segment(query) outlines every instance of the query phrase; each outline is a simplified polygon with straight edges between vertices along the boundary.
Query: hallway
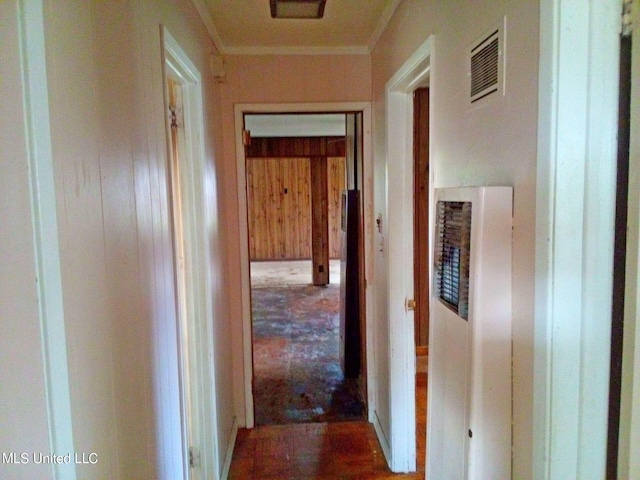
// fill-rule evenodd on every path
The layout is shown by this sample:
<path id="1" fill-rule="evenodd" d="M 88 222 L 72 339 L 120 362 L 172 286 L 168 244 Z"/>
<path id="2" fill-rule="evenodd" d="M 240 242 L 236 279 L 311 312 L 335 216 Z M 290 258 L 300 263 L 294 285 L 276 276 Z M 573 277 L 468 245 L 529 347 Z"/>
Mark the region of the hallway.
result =
<path id="1" fill-rule="evenodd" d="M 417 450 L 417 472 L 410 474 L 394 474 L 388 469 L 384 456 L 372 425 L 364 421 L 267 426 L 239 430 L 229 476 L 229 480 L 366 480 L 401 479 L 416 480 L 425 478 L 426 416 L 426 375 L 425 356 L 418 359 L 418 371 L 416 380 Z"/>

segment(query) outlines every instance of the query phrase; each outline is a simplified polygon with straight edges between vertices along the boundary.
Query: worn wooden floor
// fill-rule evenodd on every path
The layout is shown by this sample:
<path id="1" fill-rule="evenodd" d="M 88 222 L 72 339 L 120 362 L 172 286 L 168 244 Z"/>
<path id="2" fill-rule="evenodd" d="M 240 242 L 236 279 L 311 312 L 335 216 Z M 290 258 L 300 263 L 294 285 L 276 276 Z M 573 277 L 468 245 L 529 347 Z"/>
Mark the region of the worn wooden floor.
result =
<path id="1" fill-rule="evenodd" d="M 416 383 L 417 443 L 418 472 L 410 474 L 394 474 L 389 471 L 372 425 L 365 421 L 266 426 L 239 430 L 229 477 L 230 479 L 255 480 L 330 480 L 424 479 L 426 427 L 426 373 L 418 373 Z"/>

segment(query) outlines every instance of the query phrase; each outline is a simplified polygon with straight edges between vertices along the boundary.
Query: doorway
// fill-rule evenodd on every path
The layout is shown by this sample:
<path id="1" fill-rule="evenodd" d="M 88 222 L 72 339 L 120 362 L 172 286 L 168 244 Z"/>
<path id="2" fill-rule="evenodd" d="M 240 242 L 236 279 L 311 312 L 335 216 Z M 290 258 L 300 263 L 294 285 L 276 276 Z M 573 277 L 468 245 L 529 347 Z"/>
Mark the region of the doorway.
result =
<path id="1" fill-rule="evenodd" d="M 213 478 L 218 474 L 217 418 L 214 404 L 215 392 L 215 366 L 213 362 L 213 321 L 210 276 L 207 271 L 211 261 L 205 225 L 212 214 L 204 198 L 205 170 L 201 80 L 200 73 L 170 33 L 162 27 L 163 74 L 168 171 L 170 186 L 169 197 L 171 212 L 174 271 L 176 290 L 176 312 L 177 324 L 172 330 L 177 333 L 177 358 L 166 361 L 177 361 L 177 375 L 180 392 L 169 392 L 180 398 L 180 417 L 181 463 L 184 477 L 192 479 Z"/>
<path id="2" fill-rule="evenodd" d="M 397 472 L 415 471 L 417 463 L 417 445 L 421 447 L 420 455 L 426 455 L 422 450 L 426 442 L 426 438 L 416 441 L 416 429 L 430 430 L 432 426 L 432 412 L 428 412 L 426 424 L 417 425 L 415 404 L 417 369 L 430 367 L 418 364 L 416 354 L 418 350 L 420 322 L 416 316 L 416 299 L 420 300 L 423 308 L 430 303 L 419 296 L 417 278 L 424 281 L 422 270 L 426 270 L 426 287 L 428 292 L 429 277 L 428 268 L 430 261 L 428 244 L 432 235 L 432 221 L 427 220 L 427 225 L 417 224 L 420 218 L 416 203 L 416 179 L 426 183 L 427 212 L 432 198 L 433 173 L 428 170 L 428 124 L 415 117 L 429 112 L 428 93 L 421 99 L 420 93 L 416 94 L 414 107 L 414 92 L 429 86 L 431 75 L 431 38 L 428 38 L 386 84 L 387 131 L 387 159 L 394 159 L 394 167 L 388 169 L 387 186 L 387 241 L 386 252 L 389 283 L 389 300 L 388 314 L 390 322 L 390 348 L 397 354 L 390 356 L 390 406 L 392 421 L 387 455 L 392 470 Z M 418 166 L 419 155 L 414 160 L 414 150 L 422 150 L 421 155 L 427 155 Z M 414 126 L 420 129 L 414 136 Z M 421 250 L 427 258 L 420 258 Z M 418 388 L 426 387 L 420 381 Z M 431 381 L 426 388 L 431 389 Z"/>
<path id="3" fill-rule="evenodd" d="M 633 23 L 624 27 L 620 40 L 620 70 L 618 122 L 618 165 L 616 199 L 616 234 L 615 241 L 610 377 L 607 465 L 607 478 L 637 478 L 640 474 L 640 460 L 636 454 L 640 449 L 640 401 L 635 393 L 640 383 L 640 357 L 637 352 L 640 347 L 640 329 L 637 324 L 639 280 L 638 262 L 640 249 L 640 187 L 638 183 L 640 167 L 640 139 L 639 130 L 640 108 L 640 39 L 637 26 L 633 29 Z M 627 2 L 624 7 L 632 18 L 640 19 L 640 4 Z"/>
<path id="4" fill-rule="evenodd" d="M 248 134 L 243 133 L 245 114 L 299 114 L 300 112 L 318 114 L 331 114 L 349 112 L 362 112 L 363 123 L 367 126 L 367 132 L 370 132 L 370 106 L 366 103 L 339 103 L 335 104 L 236 105 L 236 150 L 238 154 L 238 185 L 240 212 L 240 228 L 243 326 L 244 397 L 238 407 L 244 409 L 245 423 L 241 417 L 239 423 L 251 428 L 255 425 L 253 383 L 254 376 L 251 301 L 250 250 L 248 216 L 249 210 L 247 199 L 247 163 L 245 159 L 245 146 L 243 141 Z M 360 355 L 366 357 L 360 368 L 362 384 L 371 376 L 366 358 L 371 353 L 365 348 Z M 361 279 L 367 270 L 367 260 L 370 243 L 363 240 L 361 249 L 364 260 L 361 267 L 362 272 Z M 362 160 L 362 178 L 371 178 L 369 160 Z M 360 205 L 362 209 L 372 208 L 368 192 L 363 190 L 363 197 Z M 369 141 L 364 141 L 360 148 L 363 159 L 370 158 Z M 318 263 L 313 268 L 314 274 L 329 273 L 329 269 Z M 361 300 L 362 318 L 366 318 L 369 307 L 362 295 Z M 367 389 L 363 399 L 367 405 L 371 405 L 371 391 Z M 366 215 L 361 216 L 360 229 L 366 228 Z M 365 343 L 369 339 L 365 331 L 361 337 Z M 317 266 L 323 266 L 321 273 Z M 359 286 L 364 291 L 364 285 Z"/>
<path id="5" fill-rule="evenodd" d="M 361 130 L 361 115 L 340 113 L 304 114 L 271 113 L 267 114 L 245 114 L 243 136 L 245 155 L 249 260 L 250 268 L 251 329 L 254 412 L 255 425 L 261 425 L 356 420 L 364 418 L 365 382 L 361 382 L 361 363 L 360 294 L 360 266 L 363 253 L 360 243 L 361 203 L 348 204 L 353 193 L 359 193 L 357 172 L 362 170 L 362 141 L 356 133 Z"/>

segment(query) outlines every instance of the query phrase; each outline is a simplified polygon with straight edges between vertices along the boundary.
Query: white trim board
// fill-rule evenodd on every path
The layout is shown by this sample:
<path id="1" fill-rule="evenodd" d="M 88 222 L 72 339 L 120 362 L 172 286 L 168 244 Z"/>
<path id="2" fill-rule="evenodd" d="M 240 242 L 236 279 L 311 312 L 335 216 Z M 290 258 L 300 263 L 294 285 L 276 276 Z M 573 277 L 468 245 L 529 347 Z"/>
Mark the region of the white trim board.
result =
<path id="1" fill-rule="evenodd" d="M 42 0 L 21 0 L 19 6 L 22 22 L 21 46 L 23 58 L 23 78 L 25 93 L 24 101 L 26 117 L 25 131 L 28 142 L 28 151 L 30 166 L 32 220 L 35 234 L 34 238 L 39 307 L 42 337 L 42 350 L 45 372 L 51 452 L 74 452 L 74 447 L 70 388 L 68 366 L 59 242 L 49 109 L 48 86 L 45 57 L 45 30 Z M 52 471 L 56 479 L 73 480 L 77 477 L 76 466 L 72 463 L 53 464 Z"/>
<path id="2" fill-rule="evenodd" d="M 387 236 L 388 308 L 387 317 L 389 324 L 389 351 L 395 353 L 389 357 L 390 379 L 389 389 L 391 425 L 389 434 L 390 454 L 388 460 L 392 470 L 396 472 L 416 471 L 416 455 L 415 432 L 416 425 L 415 402 L 415 366 L 414 313 L 406 308 L 407 300 L 414 298 L 413 259 L 413 211 L 413 93 L 415 89 L 428 83 L 430 79 L 433 37 L 429 37 L 403 65 L 386 84 L 387 140 L 387 164 L 394 158 L 394 168 L 387 168 L 386 209 Z M 433 169 L 430 169 L 430 198 L 433 191 Z"/>
<path id="3" fill-rule="evenodd" d="M 242 360 L 237 364 L 243 364 L 244 386 L 244 401 L 236 406 L 241 426 L 244 414 L 244 426 L 251 429 L 254 425 L 254 405 L 252 389 L 253 368 L 252 363 L 251 324 L 249 261 L 249 249 L 247 215 L 245 155 L 242 141 L 243 117 L 245 113 L 261 114 L 276 113 L 308 113 L 363 112 L 363 136 L 364 200 L 364 232 L 369 232 L 373 214 L 373 194 L 371 190 L 373 170 L 371 144 L 371 104 L 367 102 L 341 102 L 335 103 L 247 104 L 235 104 L 235 123 L 238 194 L 240 259 L 241 270 L 242 338 L 243 350 L 233 355 L 242 355 Z M 374 357 L 371 326 L 372 311 L 371 284 L 365 290 L 367 327 L 366 331 L 367 351 L 367 400 L 370 418 L 375 407 L 376 376 L 374 370 Z M 371 235 L 365 235 L 365 278 L 372 278 L 373 245 Z"/>
<path id="4" fill-rule="evenodd" d="M 228 55 L 369 55 L 369 49 L 365 46 L 341 46 L 337 47 L 321 46 L 227 46 L 223 48 L 223 54 Z"/>
<path id="5" fill-rule="evenodd" d="M 586 2 L 568 2 L 560 0 L 541 0 L 540 23 L 539 102 L 536 218 L 535 313 L 534 350 L 533 479 L 604 478 L 606 462 L 613 244 L 617 147 L 617 123 L 619 39 L 621 2 L 617 0 L 590 0 Z"/>
<path id="6" fill-rule="evenodd" d="M 377 43 L 384 32 L 386 28 L 397 8 L 401 2 L 401 0 L 393 0 L 387 4 L 387 6 L 383 12 L 377 25 L 375 29 L 369 39 L 368 43 L 368 47 L 369 53 L 373 51 Z"/>
<path id="7" fill-rule="evenodd" d="M 204 0 L 191 0 L 193 4 L 201 18 L 207 30 L 214 45 L 218 52 L 222 54 L 226 53 L 224 44 L 220 35 L 216 28 L 210 13 L 206 4 Z"/>
<path id="8" fill-rule="evenodd" d="M 185 253 L 185 299 L 175 299 L 186 304 L 186 315 L 179 315 L 179 345 L 180 385 L 182 392 L 181 416 L 184 454 L 185 478 L 220 478 L 219 457 L 219 444 L 217 434 L 217 413 L 215 401 L 216 385 L 213 322 L 211 263 L 207 223 L 211 217 L 211 208 L 205 198 L 206 175 L 202 87 L 201 75 L 197 68 L 167 29 L 163 26 L 162 31 L 165 89 L 168 78 L 174 79 L 181 86 L 183 101 L 183 135 L 179 161 L 179 178 L 171 178 L 171 182 L 179 184 L 182 226 L 181 232 L 172 226 L 174 237 L 182 235 Z M 171 132 L 166 115 L 167 157 L 171 159 Z M 189 467 L 189 451 L 192 447 L 199 458 L 194 467 Z M 180 284 L 178 262 L 174 257 L 176 285 Z M 172 215 L 175 223 L 176 206 L 172 204 Z M 179 240 L 174 238 L 174 244 Z"/>
<path id="9" fill-rule="evenodd" d="M 636 1 L 632 7 L 632 16 L 635 28 L 632 34 L 632 75 L 630 143 L 629 199 L 626 271 L 625 314 L 622 377 L 618 472 L 619 478 L 640 478 L 640 325 L 637 321 L 640 317 L 640 3 Z"/>
<path id="10" fill-rule="evenodd" d="M 238 429 L 238 425 L 237 416 L 234 416 L 231 430 L 228 441 L 228 445 L 225 457 L 220 476 L 221 480 L 227 480 L 229 473 L 236 441 Z"/>

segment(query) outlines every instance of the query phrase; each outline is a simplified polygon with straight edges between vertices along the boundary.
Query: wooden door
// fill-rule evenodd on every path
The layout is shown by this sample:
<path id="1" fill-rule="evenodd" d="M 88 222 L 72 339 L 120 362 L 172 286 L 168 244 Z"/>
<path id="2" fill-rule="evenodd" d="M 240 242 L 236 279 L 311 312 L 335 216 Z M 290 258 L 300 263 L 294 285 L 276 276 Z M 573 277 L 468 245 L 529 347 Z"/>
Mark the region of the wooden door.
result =
<path id="1" fill-rule="evenodd" d="M 428 239 L 429 183 L 429 88 L 419 88 L 414 93 L 414 297 L 416 304 L 414 315 L 415 326 L 414 330 L 416 346 L 428 346 L 429 308 L 429 262 Z"/>

